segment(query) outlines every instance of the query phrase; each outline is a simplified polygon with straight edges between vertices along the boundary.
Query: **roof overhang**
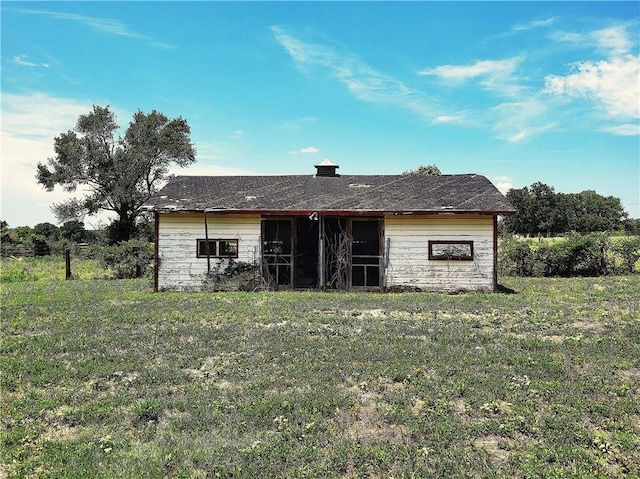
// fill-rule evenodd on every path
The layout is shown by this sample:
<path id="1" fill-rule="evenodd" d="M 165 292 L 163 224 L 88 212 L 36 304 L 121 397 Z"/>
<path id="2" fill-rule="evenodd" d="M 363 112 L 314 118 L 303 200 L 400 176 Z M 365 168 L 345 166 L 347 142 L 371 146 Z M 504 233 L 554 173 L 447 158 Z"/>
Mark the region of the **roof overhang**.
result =
<path id="1" fill-rule="evenodd" d="M 450 209 L 434 210 L 389 211 L 383 210 L 277 210 L 255 209 L 232 209 L 216 208 L 194 209 L 162 208 L 147 208 L 148 211 L 154 211 L 165 214 L 170 213 L 203 213 L 221 215 L 254 215 L 277 216 L 308 216 L 314 213 L 324 216 L 408 216 L 431 215 L 483 215 L 488 216 L 501 215 L 511 215 L 516 212 L 512 210 L 497 211 L 475 210 L 454 210 Z"/>

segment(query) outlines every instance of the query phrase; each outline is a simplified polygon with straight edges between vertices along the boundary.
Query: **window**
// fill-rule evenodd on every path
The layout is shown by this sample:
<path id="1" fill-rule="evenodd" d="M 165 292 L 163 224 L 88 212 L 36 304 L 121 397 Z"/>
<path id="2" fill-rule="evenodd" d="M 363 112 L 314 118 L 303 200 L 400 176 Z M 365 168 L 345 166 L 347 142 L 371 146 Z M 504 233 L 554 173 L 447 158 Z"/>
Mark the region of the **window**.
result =
<path id="1" fill-rule="evenodd" d="M 238 239 L 233 239 L 229 240 L 225 239 L 210 239 L 208 242 L 208 256 L 214 258 L 238 258 Z M 197 258 L 207 257 L 207 239 L 199 239 L 197 242 Z"/>
<path id="2" fill-rule="evenodd" d="M 429 249 L 429 260 L 450 260 L 473 261 L 473 241 L 429 241 L 428 245 Z"/>

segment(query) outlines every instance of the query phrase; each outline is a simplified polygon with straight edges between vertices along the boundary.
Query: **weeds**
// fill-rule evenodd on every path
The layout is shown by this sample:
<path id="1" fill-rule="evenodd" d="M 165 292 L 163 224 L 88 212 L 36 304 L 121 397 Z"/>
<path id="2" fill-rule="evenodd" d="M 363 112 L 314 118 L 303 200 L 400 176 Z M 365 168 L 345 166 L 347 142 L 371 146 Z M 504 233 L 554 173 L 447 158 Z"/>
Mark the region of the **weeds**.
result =
<path id="1" fill-rule="evenodd" d="M 424 293 L 389 294 L 286 292 L 256 293 L 152 293 L 148 282 L 140 280 L 12 283 L 2 285 L 2 398 L 0 445 L 3 474 L 9 477 L 348 477 L 637 477 L 640 466 L 640 329 L 639 276 L 575 279 L 509 278 L 504 284 L 516 294 L 467 294 L 454 296 Z"/>

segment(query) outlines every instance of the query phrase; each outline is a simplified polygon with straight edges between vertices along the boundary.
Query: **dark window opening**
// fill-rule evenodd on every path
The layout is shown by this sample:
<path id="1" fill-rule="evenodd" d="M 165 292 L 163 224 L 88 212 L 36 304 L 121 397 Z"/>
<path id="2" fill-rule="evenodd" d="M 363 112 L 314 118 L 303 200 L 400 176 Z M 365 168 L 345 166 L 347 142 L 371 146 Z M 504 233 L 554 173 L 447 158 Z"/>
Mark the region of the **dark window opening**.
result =
<path id="1" fill-rule="evenodd" d="M 206 258 L 207 256 L 211 258 L 238 258 L 238 239 L 211 239 L 207 241 L 206 239 L 197 239 L 197 258 Z"/>
<path id="2" fill-rule="evenodd" d="M 428 241 L 428 252 L 429 260 L 448 260 L 471 261 L 473 260 L 473 241 Z"/>

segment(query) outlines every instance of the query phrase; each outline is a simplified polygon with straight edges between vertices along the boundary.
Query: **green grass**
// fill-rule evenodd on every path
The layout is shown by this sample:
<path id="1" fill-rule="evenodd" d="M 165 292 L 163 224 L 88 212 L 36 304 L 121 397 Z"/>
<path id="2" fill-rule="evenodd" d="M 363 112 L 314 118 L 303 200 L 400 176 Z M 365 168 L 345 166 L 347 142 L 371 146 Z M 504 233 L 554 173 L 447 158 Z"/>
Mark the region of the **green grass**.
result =
<path id="1" fill-rule="evenodd" d="M 0 258 L 0 283 L 10 283 L 30 281 L 38 281 L 61 280 L 65 280 L 65 261 L 63 255 L 53 255 L 35 258 L 29 257 L 4 257 Z M 71 264 L 71 270 L 73 278 L 78 279 L 104 279 L 112 277 L 111 272 L 100 267 L 97 261 L 72 257 Z"/>
<path id="2" fill-rule="evenodd" d="M 0 477 L 107 478 L 207 477 L 290 478 L 422 477 L 589 478 L 640 477 L 640 275 L 579 279 L 504 279 L 503 284 L 517 293 L 448 295 L 424 293 L 389 294 L 290 292 L 266 293 L 153 293 L 148 281 L 38 281 L 2 284 L 1 420 L 0 445 L 2 465 Z"/>

